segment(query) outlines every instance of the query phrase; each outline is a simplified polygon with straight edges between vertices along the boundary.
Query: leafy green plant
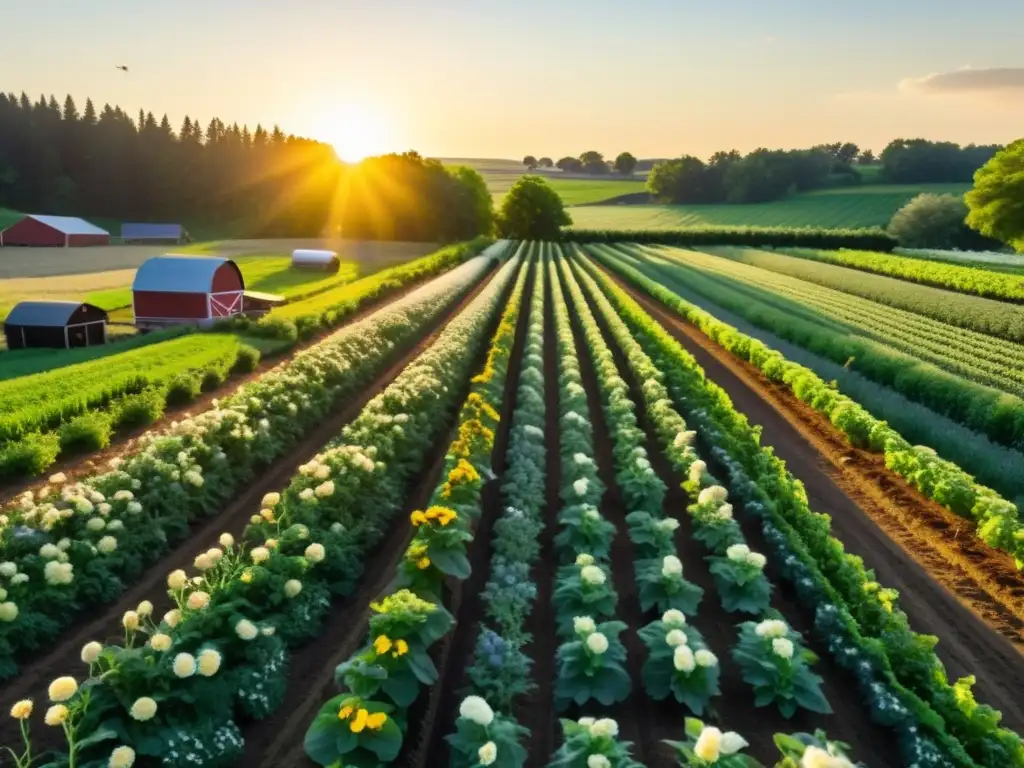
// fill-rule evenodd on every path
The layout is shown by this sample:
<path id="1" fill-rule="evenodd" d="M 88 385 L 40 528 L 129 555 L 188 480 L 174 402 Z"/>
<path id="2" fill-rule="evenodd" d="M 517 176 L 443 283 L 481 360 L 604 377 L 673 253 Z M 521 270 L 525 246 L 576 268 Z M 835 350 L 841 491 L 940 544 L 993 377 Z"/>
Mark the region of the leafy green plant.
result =
<path id="1" fill-rule="evenodd" d="M 717 658 L 707 647 L 699 631 L 686 624 L 685 616 L 679 610 L 667 610 L 661 618 L 640 629 L 638 633 L 648 648 L 648 655 L 642 671 L 644 687 L 648 695 L 655 700 L 663 700 L 671 696 L 699 717 L 712 699 L 719 694 L 719 663 Z"/>
<path id="2" fill-rule="evenodd" d="M 105 413 L 93 412 L 80 415 L 63 425 L 59 432 L 60 445 L 62 453 L 71 453 L 77 451 L 94 451 L 103 449 L 109 445 L 112 431 L 111 417 Z"/>
<path id="3" fill-rule="evenodd" d="M 557 649 L 556 658 L 557 669 L 554 694 L 557 708 L 562 711 L 571 703 L 582 705 L 592 700 L 604 705 L 609 705 L 627 699 L 632 687 L 630 677 L 624 666 L 627 652 L 618 637 L 626 628 L 625 623 L 613 621 L 597 624 L 588 616 L 577 616 L 573 622 L 575 638 L 563 644 Z"/>
<path id="4" fill-rule="evenodd" d="M 452 751 L 451 765 L 455 768 L 475 768 L 482 765 L 498 768 L 520 768 L 527 760 L 527 750 L 519 743 L 530 734 L 528 730 L 517 724 L 513 719 L 493 711 L 484 698 L 477 696 L 469 696 L 462 702 L 454 733 L 446 736 Z"/>
<path id="5" fill-rule="evenodd" d="M 664 741 L 678 752 L 678 764 L 684 768 L 708 768 L 712 765 L 716 768 L 761 768 L 761 764 L 749 756 L 739 754 L 741 750 L 748 746 L 748 742 L 735 732 L 723 732 L 716 727 L 705 725 L 701 720 L 687 717 L 685 721 L 685 733 L 688 738 L 684 741 Z"/>
<path id="6" fill-rule="evenodd" d="M 618 740 L 619 729 L 617 722 L 609 718 L 596 719 L 591 717 L 582 717 L 577 721 L 561 719 L 563 742 L 548 764 L 549 768 L 642 768 L 641 764 L 633 760 L 631 754 L 632 743 Z"/>
<path id="7" fill-rule="evenodd" d="M 608 618 L 614 616 L 617 594 L 608 577 L 607 570 L 596 563 L 593 557 L 588 554 L 580 554 L 573 565 L 565 566 L 560 572 L 552 599 L 552 603 L 560 626 L 560 631 L 567 632 L 571 631 L 571 621 L 575 616 L 590 616 L 598 618 Z"/>
<path id="8" fill-rule="evenodd" d="M 763 569 L 766 561 L 763 555 L 751 551 L 746 544 L 738 544 L 728 547 L 725 556 L 710 556 L 706 558 L 710 563 L 710 570 L 715 580 L 723 608 L 730 613 L 739 612 L 761 615 L 768 607 L 771 594 L 771 586 L 763 574 Z"/>
<path id="9" fill-rule="evenodd" d="M 695 615 L 703 596 L 703 589 L 683 578 L 683 564 L 676 555 L 668 555 L 660 559 L 641 560 L 636 562 L 636 578 L 641 607 L 644 612 L 655 610 L 662 613 L 671 609 L 675 609 L 687 615 Z"/>

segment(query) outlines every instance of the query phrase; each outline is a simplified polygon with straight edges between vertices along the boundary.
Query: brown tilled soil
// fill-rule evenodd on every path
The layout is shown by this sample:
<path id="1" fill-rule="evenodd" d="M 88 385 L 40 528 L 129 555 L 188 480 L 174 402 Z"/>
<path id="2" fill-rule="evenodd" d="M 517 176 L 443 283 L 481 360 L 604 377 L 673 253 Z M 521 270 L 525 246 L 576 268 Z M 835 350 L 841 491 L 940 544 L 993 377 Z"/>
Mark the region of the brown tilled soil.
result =
<path id="1" fill-rule="evenodd" d="M 80 675 L 82 670 L 79 653 L 82 646 L 91 640 L 116 641 L 122 634 L 120 620 L 124 612 L 135 608 L 142 599 L 151 599 L 157 616 L 171 607 L 164 591 L 164 580 L 169 572 L 178 568 L 189 569 L 196 554 L 214 545 L 222 531 L 240 535 L 265 494 L 283 488 L 300 465 L 308 461 L 349 422 L 355 418 L 369 400 L 389 385 L 409 363 L 431 345 L 444 328 L 489 282 L 495 273 L 493 271 L 450 309 L 430 325 L 425 336 L 399 354 L 390 367 L 356 398 L 345 403 L 287 454 L 259 472 L 257 476 L 230 504 L 210 518 L 198 524 L 184 541 L 147 569 L 143 578 L 131 586 L 114 605 L 96 608 L 91 615 L 83 617 L 63 632 L 59 644 L 25 665 L 17 677 L 6 682 L 0 694 L 0 710 L 4 711 L 21 698 L 37 696 L 49 681 L 61 675 Z M 0 743 L 13 744 L 18 737 L 15 721 L 0 721 Z M 393 534 L 382 547 L 381 562 L 387 561 L 389 546 L 399 547 Z M 382 567 L 380 572 L 392 576 L 394 569 Z M 447 442 L 439 455 L 442 461 Z M 378 574 L 376 570 L 368 568 L 368 573 Z"/>
<path id="2" fill-rule="evenodd" d="M 769 764 L 779 756 L 772 739 L 775 732 L 812 732 L 817 728 L 826 729 L 831 737 L 852 745 L 855 757 L 874 768 L 902 765 L 885 746 L 893 740 L 890 732 L 874 724 L 858 695 L 850 696 L 847 691 L 856 689 L 856 681 L 834 663 L 826 650 L 811 639 L 812 621 L 791 591 L 782 587 L 778 572 L 769 566 L 765 573 L 775 586 L 772 605 L 794 629 L 804 634 L 807 646 L 821 658 L 813 670 L 824 679 L 823 691 L 834 711 L 830 716 L 801 711 L 787 721 L 775 707 L 756 708 L 753 704 L 753 694 L 729 655 L 738 638 L 738 625 L 756 617 L 724 611 L 705 556 L 709 554 L 703 544 L 693 537 L 694 525 L 686 509 L 690 501 L 680 486 L 685 479 L 675 473 L 656 439 L 654 426 L 647 420 L 639 387 L 621 351 L 608 332 L 605 322 L 598 320 L 611 347 L 622 378 L 629 384 L 640 426 L 647 434 L 645 446 L 653 468 L 669 489 L 662 508 L 665 515 L 681 522 L 676 535 L 677 554 L 683 562 L 685 578 L 705 590 L 697 615 L 691 621 L 719 659 L 721 696 L 711 701 L 712 709 L 701 718 L 726 730 L 735 730 L 751 743 L 748 753 Z M 675 765 L 672 749 L 661 743 L 661 739 L 684 739 L 682 718 L 692 713 L 672 699 L 655 703 L 645 696 L 633 703 L 645 708 L 644 716 L 655 724 L 656 734 L 642 761 L 650 768 Z M 754 551 L 766 551 L 758 525 L 744 525 L 744 534 Z M 634 626 L 641 627 L 659 617 L 656 612 L 648 612 Z M 627 539 L 624 523 L 617 541 Z M 648 655 L 641 642 L 640 659 Z"/>
<path id="3" fill-rule="evenodd" d="M 111 458 L 129 456 L 137 450 L 136 440 L 143 435 L 158 433 L 168 428 L 172 422 L 204 411 L 212 407 L 212 400 L 228 398 L 244 385 L 257 379 L 268 371 L 283 364 L 300 352 L 319 343 L 329 336 L 387 306 L 428 282 L 429 278 L 406 285 L 395 292 L 370 301 L 345 320 L 341 325 L 322 331 L 280 354 L 263 358 L 253 372 L 231 376 L 223 385 L 212 391 L 203 393 L 188 403 L 167 407 L 162 417 L 151 424 L 113 434 L 108 447 L 100 451 L 66 456 L 47 469 L 44 476 L 17 480 L 0 479 L 0 507 L 27 490 L 37 490 L 48 483 L 47 478 L 57 473 L 65 473 L 69 482 L 105 471 Z"/>
<path id="4" fill-rule="evenodd" d="M 861 556 L 883 585 L 899 590 L 900 604 L 915 631 L 940 637 L 937 651 L 952 678 L 975 675 L 977 700 L 1001 710 L 1004 725 L 1018 732 L 1024 731 L 1024 660 L 1021 653 L 1024 636 L 1021 621 L 1022 578 L 1004 556 L 975 539 L 968 524 L 922 496 L 888 468 L 879 456 L 851 448 L 832 424 L 795 398 L 789 389 L 766 380 L 754 367 L 737 359 L 667 308 L 611 275 L 624 288 L 692 354 L 710 378 L 725 390 L 738 410 L 763 428 L 762 442 L 784 459 L 790 471 L 804 483 L 812 508 L 830 514 L 833 532 L 850 553 Z"/>
<path id="5" fill-rule="evenodd" d="M 313 765 L 305 756 L 303 742 L 307 728 L 322 704 L 335 694 L 334 669 L 360 647 L 365 640 L 369 617 L 369 602 L 381 595 L 394 578 L 394 573 L 412 534 L 404 515 L 399 520 L 381 551 L 371 559 L 370 580 L 354 595 L 332 611 L 325 631 L 311 644 L 293 653 L 286 701 L 269 719 L 251 724 L 243 731 L 246 743 L 245 767 L 274 768 Z M 455 629 L 430 651 L 441 677 L 409 710 L 410 727 L 397 765 L 427 768 L 448 763 L 439 757 L 447 752 L 443 737 L 450 731 L 459 705 L 458 688 L 474 647 L 476 623 L 482 614 L 479 594 L 487 579 L 491 527 L 499 510 L 498 478 L 484 485 L 482 504 L 483 512 L 469 550 L 472 573 L 466 582 L 449 582 L 444 605 L 456 619 Z M 520 318 L 509 367 L 500 425 L 496 435 L 492 461 L 495 470 L 503 468 L 525 331 L 525 312 Z M 425 507 L 438 481 L 452 435 L 450 429 L 435 443 L 433 464 L 419 479 L 406 507 L 406 513 Z M 529 283 L 523 299 L 528 302 L 531 289 Z"/>

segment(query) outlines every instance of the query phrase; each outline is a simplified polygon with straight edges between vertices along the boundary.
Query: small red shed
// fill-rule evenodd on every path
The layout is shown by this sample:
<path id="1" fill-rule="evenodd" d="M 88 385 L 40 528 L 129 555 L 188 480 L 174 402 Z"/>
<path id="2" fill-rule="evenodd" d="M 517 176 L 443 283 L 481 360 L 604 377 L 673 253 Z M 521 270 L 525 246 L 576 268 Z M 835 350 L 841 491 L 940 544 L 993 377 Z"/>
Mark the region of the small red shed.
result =
<path id="1" fill-rule="evenodd" d="M 152 258 L 143 263 L 136 272 L 133 284 L 133 308 L 136 326 L 142 328 L 155 328 L 178 324 L 193 324 L 208 325 L 217 319 L 243 313 L 244 279 L 235 262 L 217 257 L 195 257 L 166 255 Z"/>
<path id="2" fill-rule="evenodd" d="M 24 218 L 0 232 L 0 246 L 72 247 L 110 244 L 110 236 L 108 232 L 80 218 L 43 215 L 26 215 Z"/>

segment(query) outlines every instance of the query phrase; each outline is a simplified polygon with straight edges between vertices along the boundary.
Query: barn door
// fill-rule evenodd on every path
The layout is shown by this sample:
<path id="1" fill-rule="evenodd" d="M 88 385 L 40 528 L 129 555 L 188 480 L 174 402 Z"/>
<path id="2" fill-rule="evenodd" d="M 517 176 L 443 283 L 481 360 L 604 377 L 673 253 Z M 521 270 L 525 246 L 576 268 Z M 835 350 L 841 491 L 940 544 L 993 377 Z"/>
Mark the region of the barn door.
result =
<path id="1" fill-rule="evenodd" d="M 215 293 L 210 295 L 210 303 L 211 317 L 229 317 L 242 312 L 242 292 L 228 292 L 224 293 Z"/>

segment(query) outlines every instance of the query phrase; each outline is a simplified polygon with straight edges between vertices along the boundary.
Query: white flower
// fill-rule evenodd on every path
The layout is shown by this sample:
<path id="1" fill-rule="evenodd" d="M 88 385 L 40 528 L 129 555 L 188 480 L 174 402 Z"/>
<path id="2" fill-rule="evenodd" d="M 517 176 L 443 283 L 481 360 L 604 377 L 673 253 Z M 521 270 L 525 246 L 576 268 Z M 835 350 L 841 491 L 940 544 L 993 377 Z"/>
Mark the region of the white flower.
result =
<path id="1" fill-rule="evenodd" d="M 229 533 L 223 533 L 219 538 L 219 543 L 223 548 L 228 549 L 234 546 L 235 541 L 233 536 Z"/>
<path id="2" fill-rule="evenodd" d="M 480 725 L 487 727 L 491 724 L 494 718 L 494 713 L 489 704 L 482 698 L 478 696 L 468 696 L 462 702 L 460 706 L 460 715 L 465 718 Z"/>
<path id="3" fill-rule="evenodd" d="M 596 624 L 592 618 L 584 616 L 585 617 L 574 617 L 573 622 L 575 633 L 581 635 L 587 635 L 596 631 Z"/>
<path id="4" fill-rule="evenodd" d="M 324 498 L 332 496 L 335 491 L 335 486 L 333 481 L 328 480 L 315 488 L 314 494 L 319 498 Z"/>
<path id="5" fill-rule="evenodd" d="M 235 626 L 235 631 L 239 638 L 246 641 L 252 641 L 259 633 L 255 625 L 250 621 L 246 619 L 241 619 Z"/>
<path id="6" fill-rule="evenodd" d="M 800 768 L 853 768 L 853 764 L 844 757 L 832 755 L 827 751 L 815 746 L 808 746 L 801 759 Z"/>
<path id="7" fill-rule="evenodd" d="M 664 518 L 656 523 L 658 529 L 668 532 L 673 532 L 679 528 L 680 524 L 678 520 L 674 518 Z"/>
<path id="8" fill-rule="evenodd" d="M 152 635 L 149 641 L 150 647 L 159 652 L 163 652 L 170 649 L 172 643 L 172 639 L 169 635 L 161 633 L 157 633 Z"/>
<path id="9" fill-rule="evenodd" d="M 141 697 L 134 702 L 130 709 L 130 714 L 132 718 L 138 721 L 147 721 L 153 718 L 157 711 L 157 704 L 151 697 Z"/>
<path id="10" fill-rule="evenodd" d="M 788 625 L 783 621 L 775 619 L 770 619 L 761 622 L 755 626 L 755 632 L 759 637 L 766 638 L 777 638 L 786 636 L 788 633 Z"/>
<path id="11" fill-rule="evenodd" d="M 49 726 L 55 726 L 62 725 L 66 720 L 69 714 L 68 707 L 62 704 L 57 704 L 49 707 L 45 715 L 44 722 Z"/>
<path id="12" fill-rule="evenodd" d="M 46 559 L 54 559 L 60 557 L 61 551 L 55 544 L 47 543 L 42 546 L 39 551 L 40 556 Z"/>
<path id="13" fill-rule="evenodd" d="M 478 749 L 478 756 L 480 765 L 488 766 L 494 763 L 497 757 L 497 745 L 492 741 L 488 741 Z"/>
<path id="14" fill-rule="evenodd" d="M 96 532 L 103 530 L 106 526 L 106 521 L 100 517 L 96 517 L 91 519 L 87 522 L 86 527 L 89 531 Z"/>
<path id="15" fill-rule="evenodd" d="M 215 547 L 208 550 L 205 554 L 214 564 L 218 563 L 222 559 L 224 554 L 222 550 Z"/>
<path id="16" fill-rule="evenodd" d="M 132 630 L 138 629 L 140 621 L 140 618 L 137 612 L 133 611 L 126 611 L 123 615 L 122 620 L 122 624 L 125 629 Z"/>
<path id="17" fill-rule="evenodd" d="M 132 768 L 135 762 L 136 754 L 134 750 L 128 746 L 119 746 L 113 750 L 108 762 L 108 768 Z"/>
<path id="18" fill-rule="evenodd" d="M 733 518 L 733 506 L 727 503 L 721 505 L 714 513 L 715 518 L 722 520 L 729 520 Z"/>
<path id="19" fill-rule="evenodd" d="M 299 493 L 300 500 L 305 501 L 309 501 L 314 499 L 314 490 L 311 488 L 306 488 Z"/>
<path id="20" fill-rule="evenodd" d="M 262 498 L 261 505 L 264 508 L 272 508 L 278 504 L 280 500 L 280 493 L 268 493 Z"/>
<path id="21" fill-rule="evenodd" d="M 686 645 L 680 645 L 675 648 L 673 656 L 673 664 L 676 670 L 689 674 L 695 669 L 696 665 L 695 655 L 691 649 Z"/>
<path id="22" fill-rule="evenodd" d="M 575 562 L 576 566 L 585 566 L 594 564 L 594 559 L 592 555 L 586 553 L 582 553 L 577 555 Z"/>
<path id="23" fill-rule="evenodd" d="M 573 457 L 574 461 L 577 465 L 586 466 L 593 464 L 593 460 L 585 454 L 580 452 L 576 452 Z"/>
<path id="24" fill-rule="evenodd" d="M 62 563 L 55 561 L 48 561 L 44 567 L 44 577 L 47 583 L 54 586 L 69 584 L 73 581 L 73 566 L 69 563 Z M 14 578 L 11 583 L 15 583 Z"/>
<path id="25" fill-rule="evenodd" d="M 284 592 L 287 598 L 295 598 L 302 590 L 303 585 L 298 579 L 289 579 L 284 586 Z"/>
<path id="26" fill-rule="evenodd" d="M 259 564 L 267 560 L 270 555 L 269 549 L 265 547 L 256 547 L 250 552 L 250 556 L 254 564 Z"/>
<path id="27" fill-rule="evenodd" d="M 202 590 L 198 590 L 189 595 L 187 602 L 187 607 L 192 610 L 203 610 L 210 602 L 210 594 Z"/>
<path id="28" fill-rule="evenodd" d="M 22 573 L 18 573 L 11 577 L 10 582 L 12 586 L 28 582 L 29 578 L 28 574 Z M 70 581 L 74 578 L 70 575 L 66 581 Z M 71 564 L 67 564 L 67 570 L 72 568 Z M 66 582 L 58 582 L 62 584 Z M 70 573 L 70 570 L 67 572 Z"/>
<path id="29" fill-rule="evenodd" d="M 595 722 L 595 718 L 591 717 L 580 717 L 577 722 L 580 726 L 585 727 L 589 729 Z"/>
<path id="30" fill-rule="evenodd" d="M 606 581 L 606 577 L 604 572 L 596 565 L 586 565 L 581 569 L 580 574 L 582 581 L 591 585 L 603 585 Z"/>
<path id="31" fill-rule="evenodd" d="M 0 564 L 0 575 L 9 578 L 13 576 L 18 572 L 17 566 L 14 562 L 6 561 Z"/>
<path id="32" fill-rule="evenodd" d="M 722 736 L 722 732 L 717 728 L 710 726 L 706 726 L 700 734 L 694 748 L 694 754 L 700 759 L 710 763 L 716 762 L 720 756 Z"/>
<path id="33" fill-rule="evenodd" d="M 589 726 L 590 735 L 594 737 L 600 737 L 613 738 L 617 736 L 619 731 L 618 725 L 615 720 L 608 718 L 603 718 L 596 721 Z"/>
<path id="34" fill-rule="evenodd" d="M 745 562 L 747 557 L 751 551 L 749 547 L 745 544 L 734 544 L 727 548 L 726 555 L 729 560 L 736 562 Z"/>
<path id="35" fill-rule="evenodd" d="M 603 633 L 595 631 L 587 636 L 585 641 L 588 649 L 593 653 L 599 655 L 603 654 L 608 650 L 609 642 L 607 638 Z"/>
<path id="36" fill-rule="evenodd" d="M 747 563 L 756 567 L 759 569 L 763 569 L 766 564 L 766 558 L 763 554 L 755 552 L 750 552 L 745 559 Z"/>
<path id="37" fill-rule="evenodd" d="M 701 460 L 695 460 L 690 466 L 688 478 L 692 483 L 697 484 L 699 483 L 704 473 L 706 472 L 707 466 L 705 462 Z"/>
<path id="38" fill-rule="evenodd" d="M 136 515 L 142 511 L 142 504 L 136 501 L 133 501 L 128 503 L 126 510 L 129 514 Z"/>
<path id="39" fill-rule="evenodd" d="M 169 574 L 167 582 L 170 589 L 175 590 L 180 590 L 185 588 L 188 582 L 187 574 L 184 571 L 179 569 Z"/>
<path id="40" fill-rule="evenodd" d="M 721 753 L 725 755 L 730 755 L 735 753 L 749 745 L 747 741 L 736 732 L 724 732 L 721 737 L 720 748 Z"/>
<path id="41" fill-rule="evenodd" d="M 712 667 L 718 665 L 718 660 L 714 653 L 706 649 L 700 649 L 694 654 L 696 663 L 702 667 Z"/>
<path id="42" fill-rule="evenodd" d="M 210 677 L 216 674 L 221 665 L 222 657 L 218 651 L 210 648 L 205 648 L 199 654 L 197 660 L 197 668 L 200 675 L 206 677 Z"/>
<path id="43" fill-rule="evenodd" d="M 676 448 L 680 448 L 691 445 L 696 436 L 696 432 L 691 430 L 687 431 L 682 431 L 676 434 L 673 443 Z"/>
<path id="44" fill-rule="evenodd" d="M 65 702 L 72 698 L 78 690 L 78 683 L 73 677 L 65 676 L 58 678 L 51 682 L 48 688 L 48 695 L 51 702 Z"/>
<path id="45" fill-rule="evenodd" d="M 109 554 L 113 552 L 117 549 L 118 543 L 116 538 L 112 536 L 103 536 L 97 543 L 97 549 L 104 554 Z"/>
<path id="46" fill-rule="evenodd" d="M 671 555 L 663 557 L 662 575 L 666 577 L 681 576 L 683 572 L 683 566 L 680 559 L 677 556 Z"/>
<path id="47" fill-rule="evenodd" d="M 682 612 L 676 609 L 669 609 L 662 615 L 662 622 L 667 626 L 682 626 L 686 624 L 686 617 Z"/>
<path id="48" fill-rule="evenodd" d="M 49 483 L 57 485 L 65 483 L 67 479 L 65 473 L 61 472 L 50 476 L 48 481 Z"/>
<path id="49" fill-rule="evenodd" d="M 589 482 L 587 478 L 580 478 L 573 482 L 573 489 L 578 496 L 583 496 L 588 492 Z"/>
<path id="50" fill-rule="evenodd" d="M 787 638 L 776 638 L 772 640 L 772 648 L 774 653 L 778 656 L 785 659 L 792 659 L 794 652 L 794 644 Z"/>
<path id="51" fill-rule="evenodd" d="M 599 754 L 589 755 L 587 761 L 587 768 L 611 768 L 611 764 L 607 757 Z"/>
<path id="52" fill-rule="evenodd" d="M 728 497 L 728 492 L 724 487 L 717 485 L 713 485 L 701 490 L 698 496 L 698 504 L 704 504 L 713 503 L 720 504 L 725 502 Z"/>
<path id="53" fill-rule="evenodd" d="M 180 623 L 181 617 L 181 612 L 177 609 L 173 609 L 164 614 L 163 620 L 169 627 L 174 628 Z"/>
<path id="54" fill-rule="evenodd" d="M 199 571 L 204 572 L 211 569 L 215 566 L 215 562 L 205 553 L 202 553 L 194 558 L 194 567 Z"/>
<path id="55" fill-rule="evenodd" d="M 688 644 L 688 638 L 684 631 L 680 629 L 671 629 L 666 635 L 665 640 L 666 644 L 672 647 L 676 647 Z"/>
<path id="56" fill-rule="evenodd" d="M 197 663 L 195 657 L 188 653 L 183 652 L 176 655 L 173 661 L 172 669 L 176 677 L 181 678 L 188 678 L 194 675 L 197 669 Z"/>
<path id="57" fill-rule="evenodd" d="M 147 600 L 143 600 L 137 607 L 136 611 L 140 617 L 147 617 L 151 615 L 153 611 L 153 604 Z"/>
<path id="58" fill-rule="evenodd" d="M 326 555 L 325 549 L 323 545 L 318 543 L 312 543 L 306 547 L 304 554 L 306 559 L 311 563 L 317 563 L 321 562 L 325 559 Z"/>

